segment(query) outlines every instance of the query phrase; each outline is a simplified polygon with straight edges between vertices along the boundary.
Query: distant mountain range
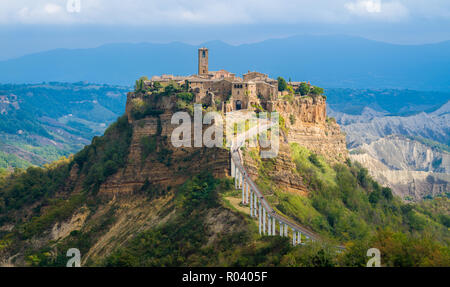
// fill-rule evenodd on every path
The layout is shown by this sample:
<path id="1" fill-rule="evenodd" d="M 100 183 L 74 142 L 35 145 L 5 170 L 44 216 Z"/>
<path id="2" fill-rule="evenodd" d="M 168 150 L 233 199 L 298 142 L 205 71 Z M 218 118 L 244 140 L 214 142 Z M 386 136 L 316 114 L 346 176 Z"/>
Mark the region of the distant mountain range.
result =
<path id="1" fill-rule="evenodd" d="M 401 88 L 446 91 L 450 91 L 450 41 L 435 44 L 417 45 L 396 45 L 348 36 L 298 36 L 289 38 L 268 40 L 257 43 L 234 46 L 218 41 L 201 44 L 210 49 L 210 70 L 217 70 L 223 68 L 241 74 L 251 70 L 257 70 L 268 74 L 273 77 L 281 76 L 298 81 L 310 81 L 314 84 L 325 87 L 365 88 Z M 0 82 L 5 83 L 34 83 L 48 81 L 76 82 L 81 81 L 127 85 L 131 85 L 135 79 L 143 75 L 149 76 L 162 73 L 175 74 L 196 74 L 196 52 L 197 46 L 175 42 L 167 44 L 144 43 L 138 44 L 111 44 L 89 49 L 60 49 L 28 55 L 15 59 L 0 62 Z"/>

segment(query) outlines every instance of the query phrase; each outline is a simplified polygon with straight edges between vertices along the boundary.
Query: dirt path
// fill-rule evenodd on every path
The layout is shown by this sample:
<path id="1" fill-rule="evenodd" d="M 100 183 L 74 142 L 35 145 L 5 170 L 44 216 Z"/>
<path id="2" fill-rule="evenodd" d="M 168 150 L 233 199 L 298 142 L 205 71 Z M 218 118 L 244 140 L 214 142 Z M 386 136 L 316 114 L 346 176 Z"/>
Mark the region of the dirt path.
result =
<path id="1" fill-rule="evenodd" d="M 250 215 L 250 210 L 248 207 L 240 205 L 241 199 L 242 198 L 236 197 L 229 196 L 224 198 L 229 201 L 231 205 L 239 211 L 245 213 L 246 215 Z"/>

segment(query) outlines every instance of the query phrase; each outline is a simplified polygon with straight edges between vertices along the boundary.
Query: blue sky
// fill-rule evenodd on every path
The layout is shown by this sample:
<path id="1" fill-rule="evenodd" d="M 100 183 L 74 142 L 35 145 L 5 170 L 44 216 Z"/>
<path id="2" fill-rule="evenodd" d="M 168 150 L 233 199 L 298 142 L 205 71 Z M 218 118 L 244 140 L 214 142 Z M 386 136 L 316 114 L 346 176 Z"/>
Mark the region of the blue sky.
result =
<path id="1" fill-rule="evenodd" d="M 271 38 L 284 37 L 301 34 L 339 34 L 352 35 L 386 42 L 406 44 L 419 44 L 450 40 L 450 0 L 279 0 L 275 1 L 255 0 L 130 0 L 126 1 L 112 0 L 0 0 L 0 38 L 2 42 L 0 49 L 0 60 L 16 57 L 29 53 L 56 48 L 74 48 L 95 47 L 106 43 L 119 42 L 164 42 L 179 41 L 191 43 L 198 43 L 214 40 L 220 40 L 233 44 L 249 43 Z"/>

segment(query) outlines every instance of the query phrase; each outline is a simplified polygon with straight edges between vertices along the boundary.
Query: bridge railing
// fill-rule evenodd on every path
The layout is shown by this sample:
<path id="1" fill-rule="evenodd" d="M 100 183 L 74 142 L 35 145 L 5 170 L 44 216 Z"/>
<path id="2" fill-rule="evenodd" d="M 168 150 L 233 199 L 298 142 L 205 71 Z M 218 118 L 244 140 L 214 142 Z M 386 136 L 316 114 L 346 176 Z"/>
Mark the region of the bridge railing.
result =
<path id="1" fill-rule="evenodd" d="M 249 204 L 250 210 L 250 216 L 258 218 L 259 230 L 260 234 L 276 235 L 276 226 L 278 220 L 279 231 L 278 235 L 283 236 L 287 236 L 290 228 L 292 232 L 292 241 L 293 245 L 302 244 L 302 233 L 306 240 L 317 240 L 320 238 L 312 232 L 277 213 L 269 204 L 260 190 L 250 177 L 244 166 L 240 149 L 245 143 L 247 135 L 248 137 L 254 136 L 253 133 L 257 134 L 268 129 L 272 126 L 272 123 L 266 123 L 259 127 L 256 127 L 238 136 L 232 143 L 230 152 L 231 158 L 231 174 L 235 181 L 235 187 L 241 189 L 242 189 L 242 203 L 245 205 Z"/>

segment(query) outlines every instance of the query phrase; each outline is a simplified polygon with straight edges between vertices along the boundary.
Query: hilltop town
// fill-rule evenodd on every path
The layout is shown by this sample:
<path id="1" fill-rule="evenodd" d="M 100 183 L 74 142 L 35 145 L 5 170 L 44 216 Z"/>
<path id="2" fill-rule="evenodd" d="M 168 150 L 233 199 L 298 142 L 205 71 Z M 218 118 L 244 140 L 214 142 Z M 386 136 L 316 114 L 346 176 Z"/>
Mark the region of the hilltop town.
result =
<path id="1" fill-rule="evenodd" d="M 145 81 L 145 86 L 151 89 L 160 85 L 167 85 L 171 83 L 175 83 L 179 85 L 187 85 L 190 92 L 194 94 L 194 102 L 202 104 L 206 106 L 213 106 L 224 113 L 237 110 L 251 110 L 260 107 L 268 111 L 272 111 L 273 107 L 270 103 L 279 99 L 293 94 L 297 91 L 300 95 L 299 89 L 302 84 L 301 82 L 289 82 L 289 91 L 286 84 L 283 88 L 279 86 L 279 80 L 270 78 L 267 74 L 254 71 L 249 71 L 241 78 L 230 72 L 223 69 L 216 71 L 209 71 L 209 50 L 206 48 L 198 48 L 198 73 L 193 75 L 185 76 L 164 75 L 154 76 L 149 80 Z M 310 90 L 314 88 L 308 83 L 302 83 Z"/>

